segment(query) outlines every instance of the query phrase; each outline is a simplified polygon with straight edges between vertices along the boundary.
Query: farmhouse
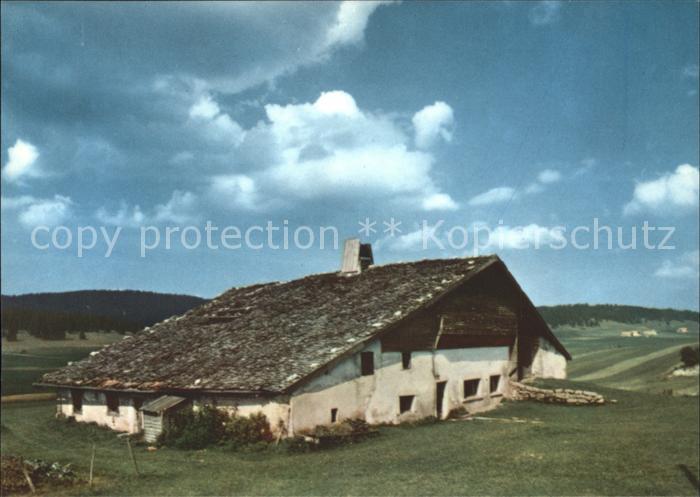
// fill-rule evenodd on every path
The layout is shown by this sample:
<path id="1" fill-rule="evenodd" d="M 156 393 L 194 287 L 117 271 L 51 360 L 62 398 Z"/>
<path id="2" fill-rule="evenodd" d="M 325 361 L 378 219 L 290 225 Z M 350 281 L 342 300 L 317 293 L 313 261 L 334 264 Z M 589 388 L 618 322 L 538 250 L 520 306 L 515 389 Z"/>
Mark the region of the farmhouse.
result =
<path id="1" fill-rule="evenodd" d="M 569 354 L 559 342 L 501 260 L 497 256 L 423 261 L 373 266 L 372 247 L 350 239 L 346 242 L 340 272 L 312 275 L 294 281 L 267 283 L 232 289 L 179 317 L 173 317 L 92 354 L 89 358 L 43 376 L 41 385 L 58 389 L 58 413 L 86 422 L 93 422 L 133 434 L 145 430 L 146 440 L 154 440 L 170 412 L 184 406 L 212 405 L 246 415 L 260 411 L 266 415 L 274 432 L 286 437 L 349 418 L 361 418 L 370 423 L 397 423 L 429 416 L 446 417 L 451 410 L 464 406 L 470 413 L 490 409 L 510 395 L 508 380 L 532 376 L 564 378 Z"/>

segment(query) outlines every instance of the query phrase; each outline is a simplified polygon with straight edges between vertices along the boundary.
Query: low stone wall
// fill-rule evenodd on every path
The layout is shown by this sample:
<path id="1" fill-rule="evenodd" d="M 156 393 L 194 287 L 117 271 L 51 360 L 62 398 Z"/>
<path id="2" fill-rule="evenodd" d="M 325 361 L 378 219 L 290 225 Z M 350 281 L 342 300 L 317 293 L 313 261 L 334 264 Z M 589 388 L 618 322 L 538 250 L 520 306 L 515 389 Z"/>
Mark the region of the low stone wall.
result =
<path id="1" fill-rule="evenodd" d="M 517 382 L 511 381 L 511 398 L 514 400 L 530 400 L 548 403 L 554 403 L 572 405 L 601 405 L 606 403 L 606 399 L 601 395 L 595 392 L 590 391 L 567 389 L 543 389 Z"/>

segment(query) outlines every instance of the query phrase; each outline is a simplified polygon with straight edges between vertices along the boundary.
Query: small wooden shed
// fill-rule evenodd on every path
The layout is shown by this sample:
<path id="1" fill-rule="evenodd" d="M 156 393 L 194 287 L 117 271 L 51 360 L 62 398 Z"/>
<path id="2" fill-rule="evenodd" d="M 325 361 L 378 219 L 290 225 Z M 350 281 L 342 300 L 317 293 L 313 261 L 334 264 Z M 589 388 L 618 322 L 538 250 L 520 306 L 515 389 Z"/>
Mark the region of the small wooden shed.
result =
<path id="1" fill-rule="evenodd" d="M 188 399 L 178 396 L 164 395 L 142 406 L 141 410 L 143 414 L 143 429 L 145 442 L 154 443 L 162 432 L 167 422 L 167 417 L 169 413 L 186 406 L 189 404 Z"/>

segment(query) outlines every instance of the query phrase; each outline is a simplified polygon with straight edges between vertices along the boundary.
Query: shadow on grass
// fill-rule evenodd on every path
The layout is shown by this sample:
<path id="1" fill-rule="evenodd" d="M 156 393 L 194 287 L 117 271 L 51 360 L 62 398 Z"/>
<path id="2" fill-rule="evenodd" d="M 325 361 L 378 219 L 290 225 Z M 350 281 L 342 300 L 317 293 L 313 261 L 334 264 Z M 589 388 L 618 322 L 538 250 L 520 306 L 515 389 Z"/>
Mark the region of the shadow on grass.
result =
<path id="1" fill-rule="evenodd" d="M 676 466 L 681 470 L 684 475 L 693 486 L 696 490 L 700 490 L 700 483 L 698 479 L 688 467 L 684 464 L 680 464 Z"/>

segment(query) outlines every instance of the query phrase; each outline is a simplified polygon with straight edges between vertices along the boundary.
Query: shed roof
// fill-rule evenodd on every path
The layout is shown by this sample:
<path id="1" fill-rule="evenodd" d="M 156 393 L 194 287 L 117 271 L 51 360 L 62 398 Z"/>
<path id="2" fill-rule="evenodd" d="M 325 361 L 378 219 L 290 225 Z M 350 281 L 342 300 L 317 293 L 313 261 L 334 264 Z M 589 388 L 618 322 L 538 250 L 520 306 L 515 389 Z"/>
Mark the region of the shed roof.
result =
<path id="1" fill-rule="evenodd" d="M 105 348 L 86 359 L 45 375 L 42 384 L 153 391 L 161 390 L 222 391 L 241 393 L 284 393 L 302 379 L 323 369 L 324 365 L 345 355 L 461 283 L 472 275 L 501 259 L 486 257 L 432 260 L 373 266 L 358 274 L 324 273 L 282 283 L 278 282 L 231 289 L 211 301 L 180 316 L 171 318 Z"/>
<path id="2" fill-rule="evenodd" d="M 161 413 L 186 401 L 187 399 L 183 397 L 168 395 L 163 395 L 143 405 L 141 409 L 144 411 L 149 412 Z"/>

